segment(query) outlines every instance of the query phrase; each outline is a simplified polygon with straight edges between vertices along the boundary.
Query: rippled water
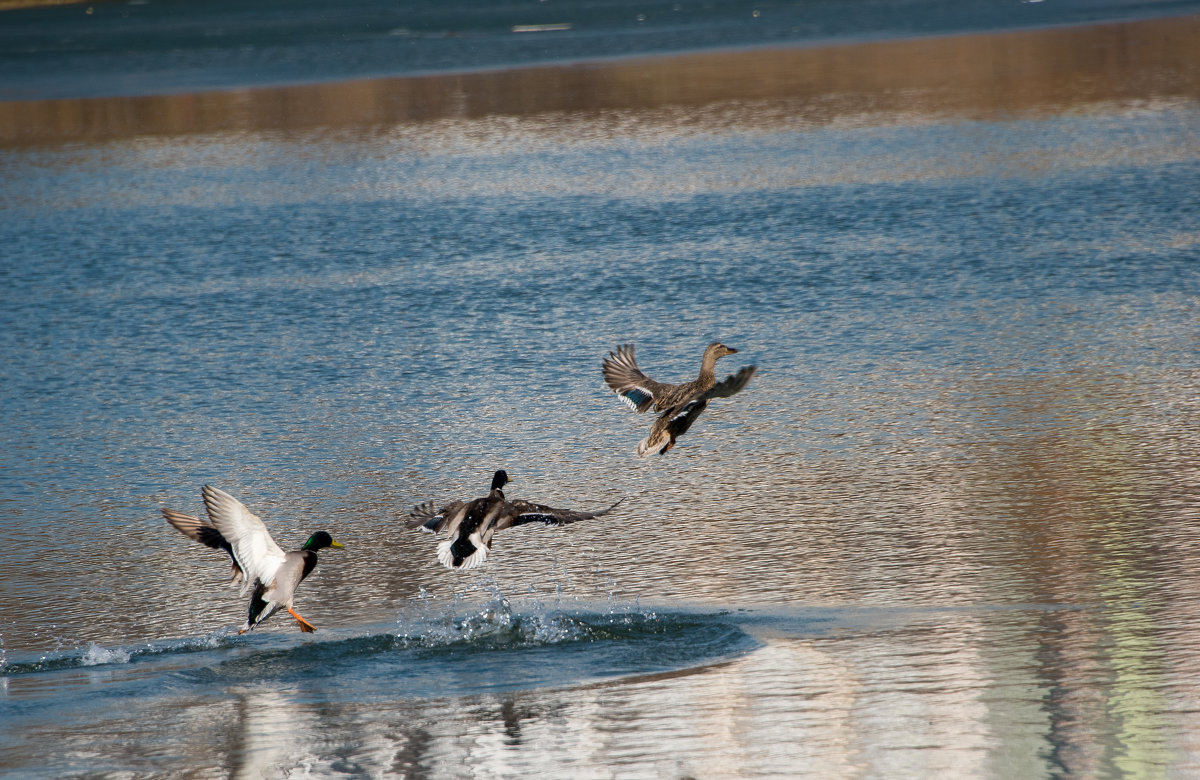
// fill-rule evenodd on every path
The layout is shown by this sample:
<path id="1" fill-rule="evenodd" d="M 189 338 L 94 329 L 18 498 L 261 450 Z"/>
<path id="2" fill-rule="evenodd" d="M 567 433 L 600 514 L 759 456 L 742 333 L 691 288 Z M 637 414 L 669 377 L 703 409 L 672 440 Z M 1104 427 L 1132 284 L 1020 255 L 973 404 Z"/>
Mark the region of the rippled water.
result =
<path id="1" fill-rule="evenodd" d="M 179 120 L 192 98 L 5 107 L 1 120 L 59 117 L 39 144 L 15 132 L 0 153 L 0 532 L 0 771 L 17 776 L 233 776 L 928 777 L 1183 777 L 1200 771 L 1200 695 L 1197 309 L 1200 281 L 1200 23 L 1191 18 L 1110 27 L 665 59 L 640 70 L 620 61 L 588 68 L 457 78 L 464 105 L 509 109 L 380 113 L 446 81 L 376 81 L 331 104 L 332 86 L 210 94 L 206 118 Z M 233 633 L 246 614 L 222 555 L 189 542 L 161 521 L 160 506 L 199 513 L 204 482 L 232 491 L 263 517 L 285 548 L 324 527 L 343 542 L 301 587 L 296 606 L 320 631 L 304 636 L 280 616 L 245 637 Z M 616 344 L 634 341 L 642 368 L 660 380 L 690 379 L 710 339 L 738 348 L 718 368 L 759 367 L 745 392 L 715 402 L 668 456 L 639 461 L 633 450 L 650 426 L 603 387 L 599 362 Z M 414 503 L 480 495 L 497 467 L 510 472 L 509 495 L 586 510 L 625 500 L 612 515 L 563 528 L 524 527 L 500 533 L 486 568 L 450 573 L 436 564 L 434 539 L 402 528 Z M 84 131 L 66 118 L 103 107 Z M 1124 58 L 1095 58 L 1119 41 Z"/>
<path id="2" fill-rule="evenodd" d="M 512 0 L 500 3 L 483 0 L 342 0 L 335 12 L 322 0 L 258 0 L 251 4 L 221 0 L 192 3 L 173 0 L 133 0 L 47 7 L 38 0 L 9 0 L 0 25 L 0 101 L 175 93 L 436 72 L 459 71 L 706 49 L 884 38 L 1062 25 L 1197 12 L 1196 0 L 1070 0 L 997 3 L 990 0 L 893 0 L 857 3 L 789 1 L 750 4 L 725 0 L 680 3 L 675 0 Z"/>

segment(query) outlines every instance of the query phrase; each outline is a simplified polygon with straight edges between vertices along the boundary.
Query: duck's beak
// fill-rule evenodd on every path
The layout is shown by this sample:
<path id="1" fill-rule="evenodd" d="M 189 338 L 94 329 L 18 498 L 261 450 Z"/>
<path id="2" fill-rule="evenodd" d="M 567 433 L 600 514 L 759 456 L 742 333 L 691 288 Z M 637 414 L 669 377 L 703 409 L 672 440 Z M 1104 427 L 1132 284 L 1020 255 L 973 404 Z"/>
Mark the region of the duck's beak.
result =
<path id="1" fill-rule="evenodd" d="M 734 354 L 738 352 L 738 350 L 733 348 L 726 347 L 728 355 L 729 354 Z"/>
<path id="2" fill-rule="evenodd" d="M 330 545 L 332 548 L 343 549 L 344 545 L 336 541 L 332 540 L 331 541 Z"/>

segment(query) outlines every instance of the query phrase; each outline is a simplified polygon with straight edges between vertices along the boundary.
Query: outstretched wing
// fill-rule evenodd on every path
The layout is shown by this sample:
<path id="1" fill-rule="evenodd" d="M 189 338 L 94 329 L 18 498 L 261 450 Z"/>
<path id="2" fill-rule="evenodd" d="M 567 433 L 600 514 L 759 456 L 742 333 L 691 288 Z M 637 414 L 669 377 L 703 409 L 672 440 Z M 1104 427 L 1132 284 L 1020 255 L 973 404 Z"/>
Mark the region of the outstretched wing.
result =
<path id="1" fill-rule="evenodd" d="M 756 366 L 745 366 L 735 374 L 729 376 L 724 380 L 716 384 L 705 394 L 709 398 L 720 398 L 729 397 L 739 392 L 744 388 L 756 371 Z"/>
<path id="2" fill-rule="evenodd" d="M 465 503 L 461 501 L 452 502 L 437 510 L 434 502 L 430 501 L 414 507 L 406 523 L 407 528 L 420 528 L 423 532 L 434 533 L 441 531 L 446 524 L 448 518 L 454 518 Z"/>
<path id="3" fill-rule="evenodd" d="M 160 510 L 167 522 L 186 536 L 211 548 L 223 550 L 229 554 L 232 561 L 232 581 L 236 582 L 242 579 L 244 575 L 233 552 L 231 545 L 219 531 L 211 524 L 199 518 L 181 513 L 164 507 Z"/>
<path id="4" fill-rule="evenodd" d="M 558 509 L 521 500 L 509 502 L 507 512 L 496 525 L 497 530 L 508 528 L 535 522 L 559 526 L 594 518 L 607 514 L 625 499 L 622 498 L 608 508 L 594 512 L 586 512 Z"/>
<path id="5" fill-rule="evenodd" d="M 606 384 L 632 409 L 638 412 L 645 412 L 653 406 L 656 399 L 673 386 L 660 383 L 651 379 L 638 368 L 634 355 L 634 346 L 629 344 L 619 346 L 604 359 L 602 370 Z"/>
<path id="6" fill-rule="evenodd" d="M 214 527 L 231 544 L 233 557 L 245 574 L 246 578 L 243 588 L 247 588 L 257 580 L 269 586 L 279 568 L 285 562 L 285 554 L 273 540 L 263 522 L 235 497 L 215 487 L 206 484 L 201 490 L 207 511 Z"/>
<path id="7" fill-rule="evenodd" d="M 164 507 L 160 510 L 168 523 L 189 538 L 215 549 L 231 550 L 231 546 L 216 528 L 209 523 L 199 518 L 181 513 Z"/>

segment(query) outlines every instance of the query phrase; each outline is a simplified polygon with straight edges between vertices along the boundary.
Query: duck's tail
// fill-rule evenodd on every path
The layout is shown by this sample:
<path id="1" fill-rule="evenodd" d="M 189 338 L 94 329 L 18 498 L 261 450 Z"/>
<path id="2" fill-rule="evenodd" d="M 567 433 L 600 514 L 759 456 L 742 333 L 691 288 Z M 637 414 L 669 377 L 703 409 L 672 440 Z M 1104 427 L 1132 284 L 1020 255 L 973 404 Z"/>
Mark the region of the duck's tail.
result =
<path id="1" fill-rule="evenodd" d="M 674 444 L 674 439 L 668 430 L 663 430 L 656 432 L 653 431 L 637 445 L 637 455 L 642 458 L 652 453 L 665 454 Z"/>
<path id="2" fill-rule="evenodd" d="M 251 630 L 269 618 L 282 606 L 274 601 L 268 601 L 263 598 L 266 589 L 260 581 L 256 581 L 254 590 L 251 600 L 247 621 L 239 628 L 238 633 L 242 634 Z"/>
<path id="3" fill-rule="evenodd" d="M 481 565 L 486 562 L 488 555 L 488 546 L 482 542 L 477 533 L 473 533 L 466 537 L 456 536 L 445 540 L 438 544 L 437 553 L 439 562 L 448 569 L 470 569 Z"/>

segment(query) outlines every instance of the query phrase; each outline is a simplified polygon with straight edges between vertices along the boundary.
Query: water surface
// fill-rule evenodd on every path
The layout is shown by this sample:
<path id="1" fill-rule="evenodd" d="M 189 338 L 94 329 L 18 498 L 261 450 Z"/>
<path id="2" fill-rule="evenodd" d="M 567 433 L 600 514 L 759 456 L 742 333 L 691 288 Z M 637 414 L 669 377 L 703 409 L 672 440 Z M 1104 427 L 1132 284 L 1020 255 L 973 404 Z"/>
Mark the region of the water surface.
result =
<path id="1" fill-rule="evenodd" d="M 6 146 L 0 152 L 0 409 L 0 769 L 16 776 L 396 776 L 665 777 L 1188 776 L 1200 769 L 1197 479 L 1197 303 L 1200 290 L 1200 75 L 1195 17 L 1090 27 L 700 55 L 564 67 L 161 96 L 0 104 Z M 161 521 L 160 506 L 200 513 L 202 483 L 233 491 L 263 517 L 285 547 L 324 527 L 343 542 L 301 587 L 297 608 L 321 630 L 307 637 L 281 617 L 239 638 L 245 608 L 221 555 L 189 542 Z M 744 393 L 715 403 L 667 457 L 638 460 L 633 449 L 649 427 L 601 385 L 600 359 L 630 340 L 645 371 L 662 380 L 689 379 L 712 338 L 740 349 L 719 368 L 760 367 Z M 513 475 L 510 495 L 586 510 L 626 499 L 613 515 L 561 529 L 524 527 L 500 534 L 487 568 L 449 573 L 436 564 L 434 540 L 401 527 L 414 503 L 479 495 L 497 467 Z"/>
<path id="2" fill-rule="evenodd" d="M 926 35 L 1002 30 L 1176 16 L 1200 10 L 1196 0 L 1015 0 L 999 3 L 989 0 L 859 0 L 848 2 L 781 0 L 750 4 L 736 0 L 506 0 L 406 0 L 344 0 L 334 9 L 321 0 L 258 0 L 251 4 L 229 0 L 132 0 L 41 6 L 11 9 L 24 0 L 4 0 L 0 18 L 0 101 L 172 94 L 407 75 L 503 69 L 542 63 L 582 62 L 688 51 L 903 38 Z"/>

